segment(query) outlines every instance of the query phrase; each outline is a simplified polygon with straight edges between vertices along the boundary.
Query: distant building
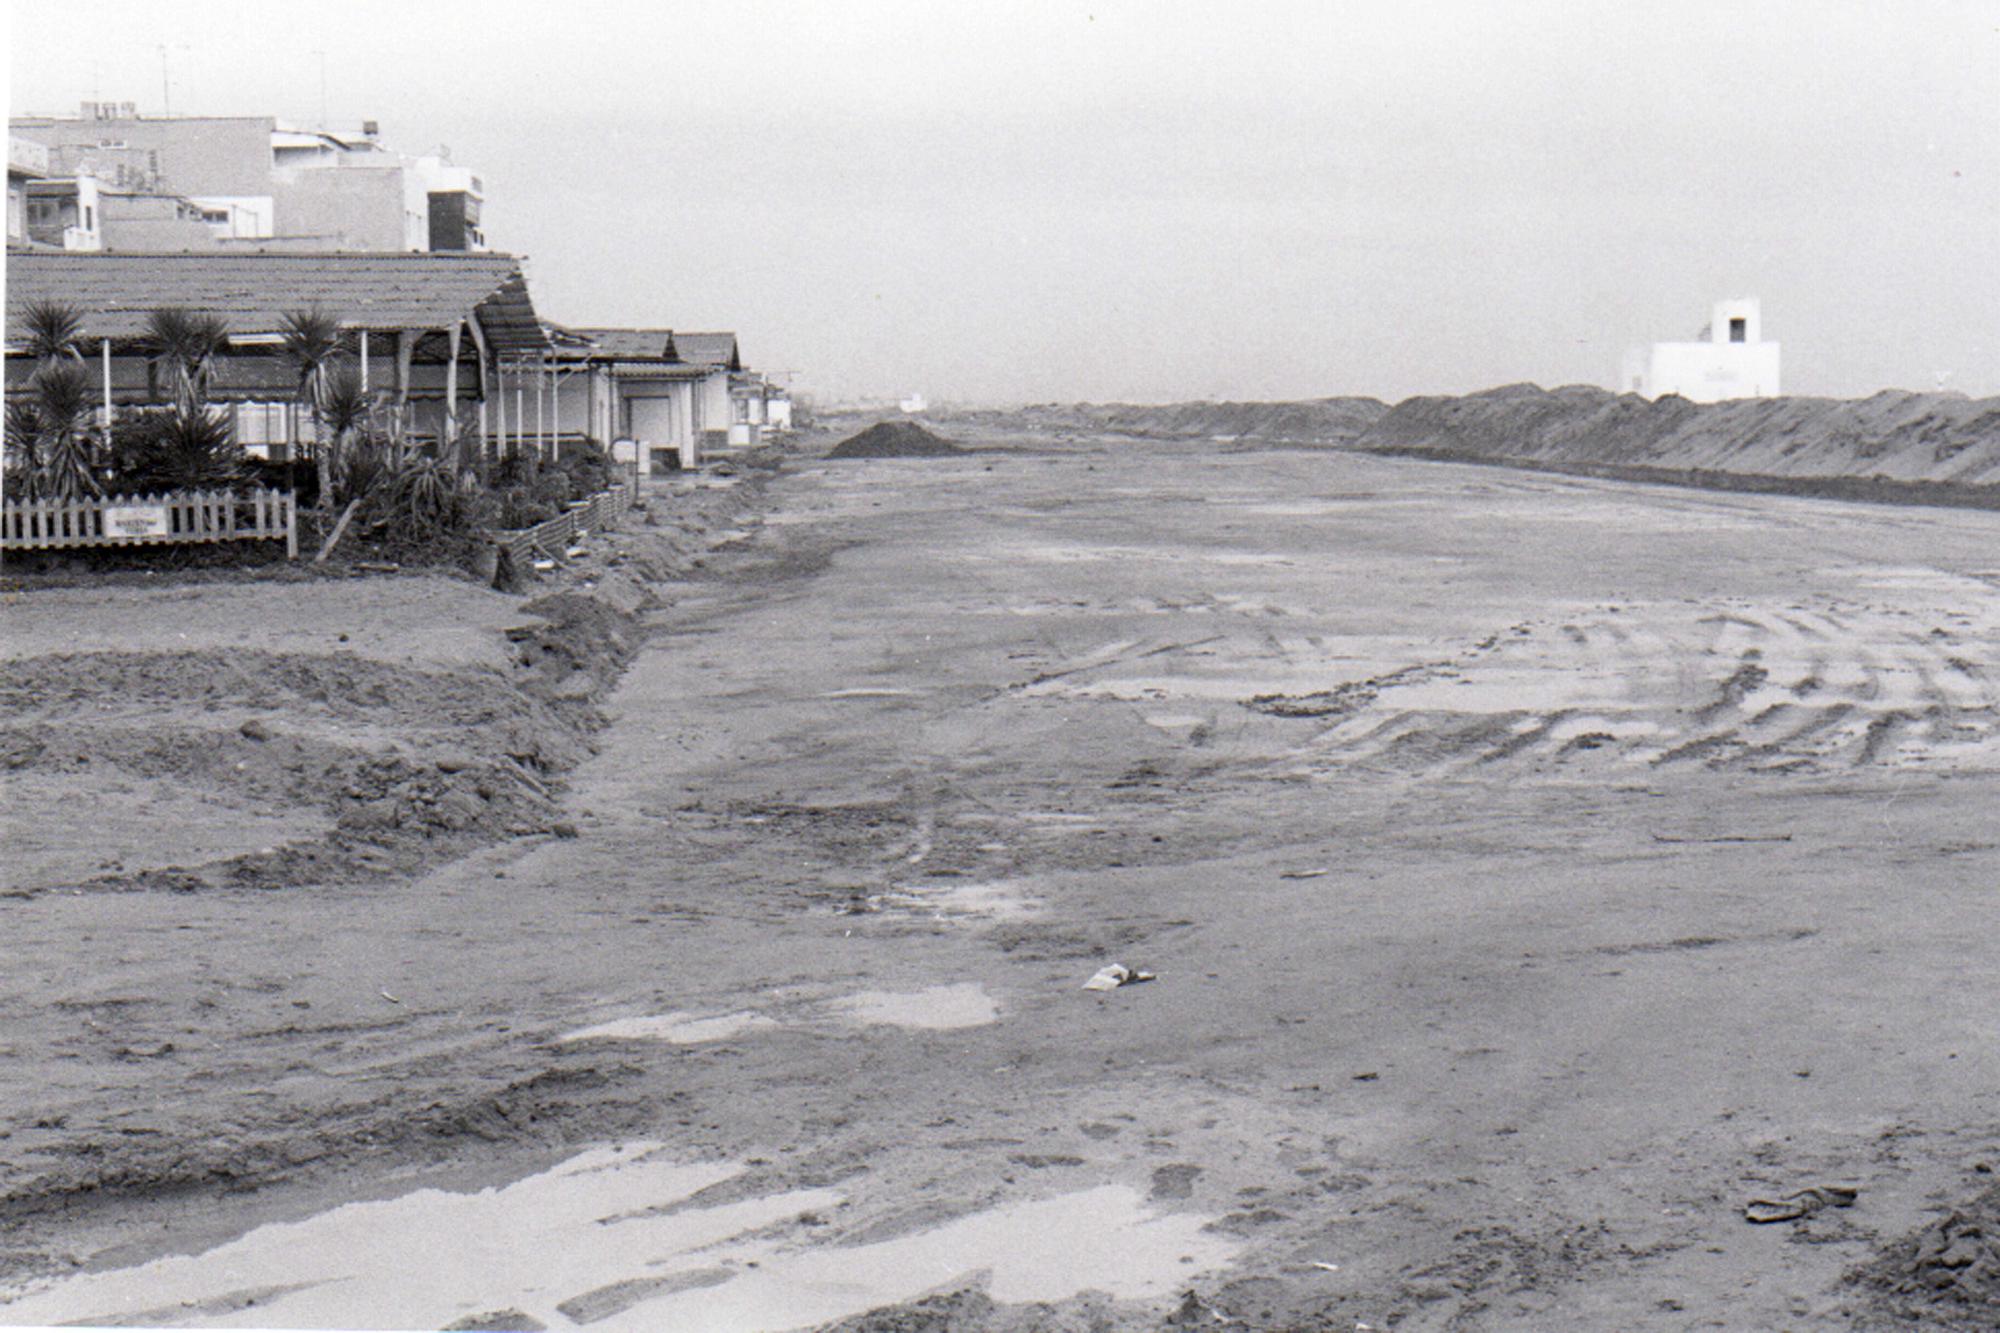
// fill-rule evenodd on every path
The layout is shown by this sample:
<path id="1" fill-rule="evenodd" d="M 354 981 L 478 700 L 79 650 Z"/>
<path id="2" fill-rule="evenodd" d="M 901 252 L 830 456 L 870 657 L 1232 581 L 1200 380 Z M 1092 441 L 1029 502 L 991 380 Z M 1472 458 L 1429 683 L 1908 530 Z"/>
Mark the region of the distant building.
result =
<path id="1" fill-rule="evenodd" d="M 696 465 L 702 458 L 732 444 L 758 444 L 765 421 L 763 380 L 744 370 L 735 333 L 591 327 L 558 330 L 553 356 L 562 369 L 552 415 L 554 427 L 563 438 L 589 437 L 611 444 L 618 461 L 636 461 L 642 474 Z"/>
<path id="2" fill-rule="evenodd" d="M 913 415 L 925 412 L 928 407 L 927 398 L 921 393 L 917 391 L 899 401 L 899 409 L 905 414 Z"/>
<path id="3" fill-rule="evenodd" d="M 609 446 L 618 462 L 636 462 L 640 475 L 696 466 L 700 457 L 694 414 L 697 389 L 708 370 L 682 362 L 673 347 L 674 335 L 669 329 L 597 328 L 556 329 L 554 357 L 560 367 L 554 420 L 560 439 L 588 438 Z"/>
<path id="4" fill-rule="evenodd" d="M 57 249 L 94 251 L 101 249 L 99 182 L 94 177 L 86 175 L 72 178 L 47 178 L 28 182 L 25 187 L 26 205 L 26 239 L 30 244 Z"/>
<path id="5" fill-rule="evenodd" d="M 771 431 L 783 433 L 793 430 L 792 404 L 788 389 L 771 383 L 765 382 L 764 410 L 768 427 Z"/>
<path id="6" fill-rule="evenodd" d="M 705 373 L 696 386 L 694 404 L 694 428 L 704 452 L 715 452 L 732 444 L 752 444 L 757 442 L 743 403 L 741 376 L 745 369 L 736 335 L 732 332 L 675 332 L 673 339 L 674 354 L 684 362 L 702 368 Z"/>
<path id="7" fill-rule="evenodd" d="M 26 242 L 34 246 L 75 251 L 111 250 L 153 252 L 214 250 L 219 244 L 202 208 L 191 200 L 171 194 L 107 186 L 92 175 L 29 181 L 26 187 Z"/>
<path id="8" fill-rule="evenodd" d="M 1780 392 L 1780 344 L 1762 340 L 1759 304 L 1754 298 L 1721 300 L 1714 305 L 1711 320 L 1697 341 L 1655 343 L 1649 348 L 1633 349 L 1626 354 L 1619 390 L 1654 399 L 1674 393 L 1696 403 L 1712 403 L 1731 399 L 1779 396 Z"/>
<path id="9" fill-rule="evenodd" d="M 10 135 L 8 139 L 6 240 L 8 245 L 22 245 L 28 242 L 28 220 L 27 194 L 30 183 L 44 178 L 49 174 L 50 160 L 46 146 Z"/>
<path id="10" fill-rule="evenodd" d="M 396 153 L 381 145 L 376 122 L 364 122 L 358 133 L 292 129 L 269 117 L 142 117 L 127 103 L 85 103 L 76 117 L 20 117 L 10 122 L 10 134 L 41 145 L 51 158 L 47 175 L 70 179 L 93 178 L 105 187 L 137 194 L 181 196 L 196 205 L 215 238 L 227 245 L 361 251 L 477 251 L 487 249 L 482 223 L 483 183 L 473 172 L 450 163 L 443 150 L 423 157 Z M 127 248 L 143 248 L 137 235 Z"/>

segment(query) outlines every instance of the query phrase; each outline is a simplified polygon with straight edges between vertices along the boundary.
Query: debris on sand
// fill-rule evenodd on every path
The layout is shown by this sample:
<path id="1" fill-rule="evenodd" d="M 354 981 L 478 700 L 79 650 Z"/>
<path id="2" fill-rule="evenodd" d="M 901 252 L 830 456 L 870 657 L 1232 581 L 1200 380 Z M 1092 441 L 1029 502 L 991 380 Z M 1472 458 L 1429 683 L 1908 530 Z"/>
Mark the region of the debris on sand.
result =
<path id="1" fill-rule="evenodd" d="M 1127 968 L 1121 964 L 1112 964 L 1100 969 L 1081 988 L 1092 991 L 1110 991 L 1125 985 L 1138 984 L 1156 979 L 1153 973 Z"/>
<path id="2" fill-rule="evenodd" d="M 1378 691 L 1373 686 L 1364 682 L 1345 685 L 1329 690 L 1297 695 L 1274 693 L 1257 695 L 1243 701 L 1245 707 L 1272 716 L 1292 718 L 1324 718 L 1341 716 L 1357 711 L 1373 701 Z"/>
<path id="3" fill-rule="evenodd" d="M 838 444 L 826 457 L 835 459 L 928 457 L 952 455 L 964 452 L 960 447 L 913 421 L 883 421 Z"/>
<path id="4" fill-rule="evenodd" d="M 1803 1218 L 1828 1207 L 1846 1208 L 1854 1204 L 1858 1196 L 1857 1188 L 1840 1185 L 1813 1186 L 1788 1194 L 1779 1199 L 1753 1199 L 1745 1207 L 1745 1219 L 1754 1224 L 1766 1224 Z"/>

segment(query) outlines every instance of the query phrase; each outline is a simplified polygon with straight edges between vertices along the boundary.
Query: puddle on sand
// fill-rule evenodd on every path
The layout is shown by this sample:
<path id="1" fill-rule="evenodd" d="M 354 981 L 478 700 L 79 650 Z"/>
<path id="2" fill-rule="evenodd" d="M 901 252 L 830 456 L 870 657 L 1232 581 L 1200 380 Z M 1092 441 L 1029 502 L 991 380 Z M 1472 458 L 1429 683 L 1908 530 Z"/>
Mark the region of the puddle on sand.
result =
<path id="1" fill-rule="evenodd" d="M 1016 881 L 988 881 L 906 885 L 892 891 L 871 897 L 870 904 L 883 908 L 930 916 L 937 920 L 970 919 L 985 921 L 1020 921 L 1032 919 L 1042 914 L 1043 901 Z"/>
<path id="2" fill-rule="evenodd" d="M 749 1010 L 717 1015 L 702 1015 L 680 1012 L 615 1020 L 565 1034 L 556 1039 L 561 1042 L 578 1042 L 596 1040 L 658 1040 L 681 1044 L 691 1044 L 726 1039 L 748 1031 L 778 1027 L 774 1020 Z"/>
<path id="3" fill-rule="evenodd" d="M 697 1191 L 741 1173 L 738 1165 L 677 1164 L 657 1158 L 658 1144 L 588 1151 L 541 1175 L 466 1195 L 426 1189 L 392 1200 L 349 1204 L 300 1222 L 266 1226 L 201 1255 L 166 1257 L 138 1267 L 64 1279 L 0 1304 L 0 1320 L 24 1324 L 143 1322 L 161 1326 L 382 1329 L 437 1328 L 486 1312 L 511 1311 L 553 1330 L 587 1326 L 603 1333 L 683 1327 L 731 1333 L 804 1328 L 912 1298 L 947 1283 L 980 1284 L 1002 1302 L 1054 1301 L 1094 1288 L 1127 1300 L 1159 1297 L 1234 1256 L 1236 1244 L 1201 1230 L 1209 1218 L 1186 1213 L 1152 1214 L 1137 1190 L 1115 1185 L 993 1209 L 920 1233 L 862 1246 L 814 1248 L 763 1230 L 844 1202 L 831 1188 L 794 1191 L 708 1208 L 677 1206 Z"/>
<path id="4" fill-rule="evenodd" d="M 1055 1198 L 1018 1204 L 967 1217 L 928 1232 L 864 1246 L 805 1250 L 775 1257 L 726 1285 L 672 1297 L 647 1307 L 644 1319 L 604 1328 L 697 1327 L 717 1333 L 809 1327 L 948 1286 L 981 1286 L 997 1302 L 1059 1301 L 1088 1289 L 1102 1290 L 1121 1300 L 1165 1297 L 1199 1273 L 1226 1264 L 1237 1248 L 1225 1239 L 1201 1232 L 1208 1219 L 1186 1214 L 1150 1215 L 1140 1192 L 1124 1186 L 1107 1186 Z"/>
<path id="5" fill-rule="evenodd" d="M 939 1030 L 980 1026 L 997 1021 L 999 1008 L 978 983 L 960 983 L 904 993 L 888 992 L 864 992 L 835 1001 L 834 1006 L 852 1020 L 868 1024 Z"/>

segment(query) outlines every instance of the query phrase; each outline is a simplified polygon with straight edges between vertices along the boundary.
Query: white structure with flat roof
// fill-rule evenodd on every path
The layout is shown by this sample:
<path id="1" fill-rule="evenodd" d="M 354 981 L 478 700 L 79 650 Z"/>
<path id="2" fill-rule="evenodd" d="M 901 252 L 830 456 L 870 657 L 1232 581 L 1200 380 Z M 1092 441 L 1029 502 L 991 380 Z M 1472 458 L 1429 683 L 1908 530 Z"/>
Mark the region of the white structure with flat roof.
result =
<path id="1" fill-rule="evenodd" d="M 1779 396 L 1780 390 L 1780 344 L 1762 340 L 1759 304 L 1753 297 L 1717 301 L 1709 324 L 1698 341 L 1657 343 L 1627 352 L 1619 388 L 1653 400 L 1673 393 L 1696 403 L 1713 403 L 1731 399 Z"/>

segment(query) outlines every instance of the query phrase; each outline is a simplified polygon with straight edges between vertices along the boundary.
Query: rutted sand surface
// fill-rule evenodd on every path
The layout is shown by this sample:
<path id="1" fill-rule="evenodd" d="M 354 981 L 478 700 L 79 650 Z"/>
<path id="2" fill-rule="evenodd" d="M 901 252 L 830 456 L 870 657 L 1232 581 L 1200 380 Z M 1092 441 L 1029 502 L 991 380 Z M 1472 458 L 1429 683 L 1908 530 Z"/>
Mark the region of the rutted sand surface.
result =
<path id="1" fill-rule="evenodd" d="M 59 1092 L 10 1083 L 15 1131 L 17 1161 L 89 1139 L 113 1160 L 222 1125 L 271 1187 L 245 1199 L 208 1189 L 113 1209 L 9 1213 L 15 1272 L 49 1272 L 69 1250 L 107 1269 L 437 1181 L 469 1198 L 607 1142 L 657 1143 L 661 1170 L 722 1170 L 688 1205 L 745 1208 L 798 1273 L 872 1245 L 945 1246 L 978 1216 L 1086 1197 L 1229 1251 L 1187 1250 L 1186 1280 L 1101 1298 L 1018 1289 L 970 1258 L 936 1281 L 993 1300 L 1061 1298 L 1044 1325 L 1155 1329 L 1176 1305 L 1203 1328 L 1844 1326 L 1842 1274 L 1966 1187 L 2000 1120 L 1996 929 L 2000 517 L 1637 488 L 1378 459 L 1111 445 L 906 462 L 801 463 L 775 485 L 768 521 L 669 593 L 569 800 L 580 837 L 500 844 L 411 882 L 373 889 L 35 899 L 1 904 L 34 963 L 0 1003 L 40 1006 L 67 940 L 115 940 L 62 1043 L 84 1061 Z M 609 1291 L 690 1270 L 708 1285 L 654 1292 L 697 1319 L 752 1271 L 665 1247 L 593 1275 Z M 1836 1178 L 1862 1187 L 1856 1207 L 1775 1229 L 1742 1222 L 1745 1200 Z M 1160 975 L 1104 994 L 1078 987 L 1111 960 Z M 842 1020 L 870 992 L 913 1023 Z M 1033 1327 L 974 1301 L 964 1327 Z"/>

